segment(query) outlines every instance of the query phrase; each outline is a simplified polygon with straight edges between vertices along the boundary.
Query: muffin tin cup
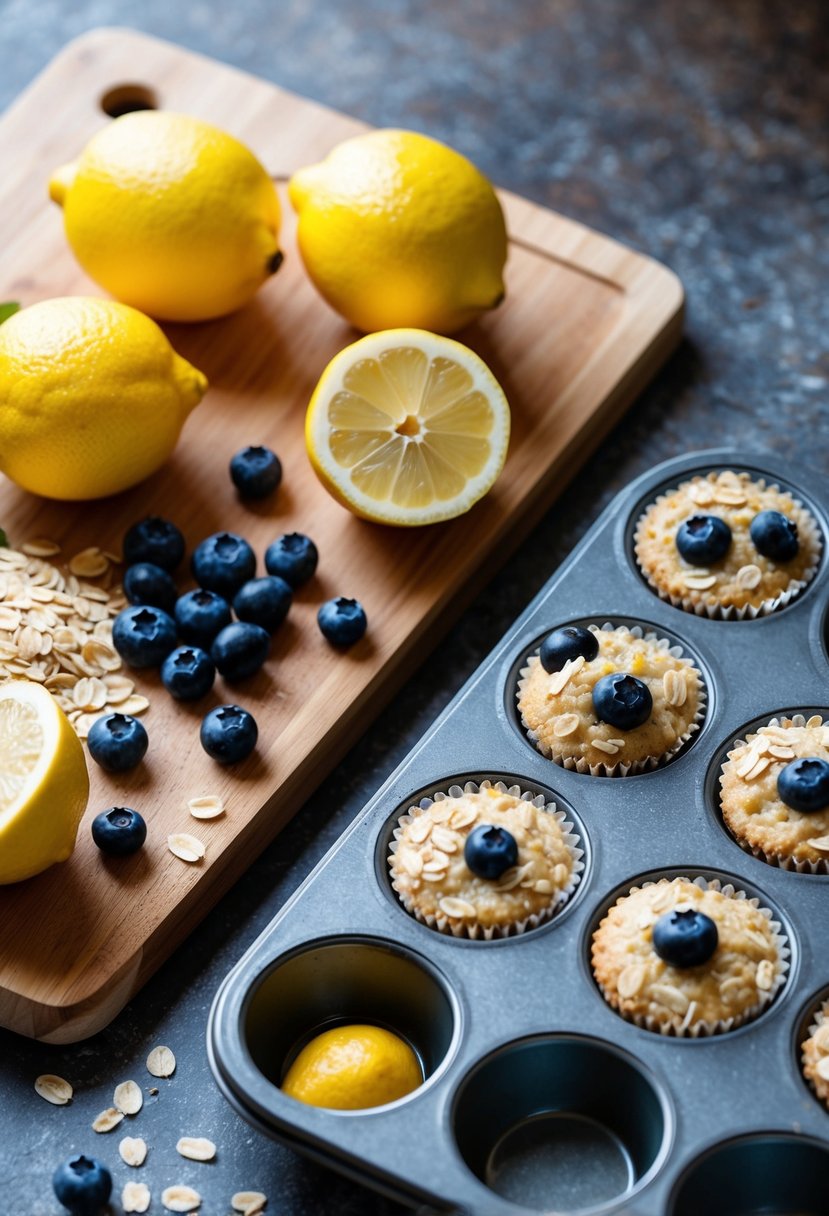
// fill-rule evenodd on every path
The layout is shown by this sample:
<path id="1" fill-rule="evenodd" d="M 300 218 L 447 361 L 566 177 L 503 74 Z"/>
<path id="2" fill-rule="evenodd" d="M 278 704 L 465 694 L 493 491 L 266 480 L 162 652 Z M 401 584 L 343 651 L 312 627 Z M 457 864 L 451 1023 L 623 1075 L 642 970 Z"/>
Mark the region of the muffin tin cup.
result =
<path id="1" fill-rule="evenodd" d="M 774 460 L 720 451 L 684 456 L 640 478 L 612 503 L 514 626 L 224 981 L 211 1010 L 207 1048 L 218 1083 L 235 1108 L 263 1132 L 413 1206 L 473 1216 L 509 1216 L 540 1210 L 623 1216 L 685 1216 L 695 1177 L 720 1178 L 720 1166 L 705 1164 L 715 1145 L 786 1141 L 778 1161 L 790 1161 L 786 1129 L 799 1128 L 793 1145 L 813 1144 L 820 1164 L 829 1148 L 829 1115 L 802 1077 L 795 1042 L 818 994 L 829 992 L 827 878 L 773 867 L 740 848 L 724 830 L 717 808 L 715 762 L 748 723 L 824 704 L 829 670 L 826 633 L 829 567 L 824 560 L 810 584 L 785 608 L 750 621 L 726 622 L 684 612 L 656 598 L 639 573 L 631 551 L 634 520 L 659 489 L 703 469 L 734 464 L 796 490 L 827 535 L 824 479 Z M 730 1032 L 695 1038 L 660 1035 L 619 1017 L 600 993 L 588 961 L 591 933 L 615 895 L 648 878 L 674 874 L 724 881 L 760 900 L 780 920 L 792 954 L 786 979 L 763 1013 Z M 570 899 L 549 921 L 515 936 L 478 941 L 437 932 L 408 915 L 390 885 L 387 858 L 396 820 L 423 797 L 487 777 L 540 794 L 566 811 L 585 850 L 585 868 Z M 640 623 L 679 643 L 702 670 L 709 700 L 699 731 L 666 765 L 618 781 L 567 770 L 538 753 L 521 730 L 514 697 L 519 668 L 547 631 L 559 625 L 584 620 Z M 347 1114 L 308 1107 L 287 1098 L 278 1088 L 292 1035 L 308 1035 L 327 1017 L 378 1021 L 403 1034 L 423 1053 L 420 1025 L 435 1017 L 445 1025 L 424 1085 L 388 1107 Z M 386 994 L 402 985 L 375 986 L 383 967 L 354 972 L 365 999 L 355 1004 L 341 985 L 319 981 L 328 1005 L 301 1005 L 271 1056 L 251 1029 L 251 1003 L 269 977 L 309 951 L 356 943 L 401 956 L 428 979 L 414 988 L 430 994 L 416 1024 L 403 1024 Z M 628 1129 L 616 1120 L 600 1074 L 609 1053 L 622 1058 Z M 590 1045 L 570 1080 L 591 1078 L 598 1104 L 588 1111 L 569 1083 L 564 1042 Z M 482 1126 L 472 1082 L 480 1074 L 501 1097 L 492 1129 Z M 797 1216 L 817 1216 L 825 1210 L 825 1189 L 801 1195 Z M 637 1158 L 629 1138 L 651 1127 L 653 1158 Z M 547 1184 L 564 1160 L 572 1190 L 556 1197 Z M 519 1065 L 519 1044 L 543 1043 L 535 1066 Z M 262 1007 L 264 1028 L 280 1015 L 274 987 Z M 605 1191 L 591 1190 L 588 1175 L 609 1176 Z M 742 1216 L 761 1212 L 751 1191 L 749 1204 Z M 661 1114 L 649 1116 L 649 1091 Z"/>
<path id="2" fill-rule="evenodd" d="M 767 864 L 795 873 L 825 876 L 829 874 L 829 853 L 824 860 L 799 860 L 793 857 L 771 854 L 760 848 L 738 838 L 723 820 L 723 828 L 739 846 Z M 776 715 L 744 732 L 748 734 L 754 733 L 760 726 L 779 725 L 781 717 L 789 715 Z M 804 726 L 809 718 L 801 713 L 793 713 L 790 720 L 794 726 Z M 747 738 L 739 737 L 729 743 L 726 755 L 737 748 L 747 744 Z M 829 711 L 819 711 L 824 718 L 825 725 L 829 726 Z M 723 814 L 718 804 L 719 814 Z"/>
<path id="3" fill-rule="evenodd" d="M 770 597 L 758 605 L 747 604 L 743 606 L 707 604 L 689 597 L 676 596 L 668 592 L 647 574 L 636 559 L 637 567 L 644 581 L 658 597 L 683 611 L 699 616 L 705 616 L 709 619 L 737 621 L 754 620 L 785 607 L 798 597 L 814 578 L 821 561 L 823 542 L 821 531 L 809 507 L 793 493 L 794 504 L 806 513 L 801 528 L 801 533 L 807 535 L 815 553 L 815 563 L 805 570 L 801 579 L 792 579 L 786 589 L 775 597 Z M 645 506 L 635 525 L 634 544 L 638 541 L 639 529 L 647 509 L 677 489 L 677 485 L 662 488 L 654 499 Z M 743 465 L 742 461 L 735 461 L 733 467 L 736 472 L 754 472 Z M 787 489 L 776 482 L 766 483 L 766 488 L 774 490 Z"/>
<path id="4" fill-rule="evenodd" d="M 747 1216 L 768 1216 L 772 1213 L 817 1214 L 826 1211 L 826 1180 L 829 1176 L 829 1145 L 818 1140 L 782 1131 L 769 1131 L 738 1138 L 716 1145 L 691 1164 L 680 1180 L 669 1204 L 668 1216 Z"/>
<path id="5" fill-rule="evenodd" d="M 477 794 L 481 789 L 493 788 L 531 802 L 537 809 L 543 809 L 554 817 L 562 830 L 564 843 L 572 860 L 571 880 L 560 890 L 546 909 L 504 926 L 483 926 L 478 923 L 454 923 L 448 918 L 424 913 L 398 889 L 389 875 L 391 885 L 405 910 L 423 924 L 436 931 L 470 939 L 490 941 L 494 939 L 520 935 L 547 922 L 564 907 L 575 892 L 585 867 L 580 838 L 565 810 L 560 810 L 555 802 L 548 802 L 546 795 L 523 789 L 520 784 L 508 786 L 502 781 L 487 778 L 480 782 L 467 781 L 462 785 L 450 785 L 448 791 L 449 797 L 459 797 L 465 793 Z M 411 812 L 416 807 L 411 807 L 399 819 L 389 846 L 387 861 L 391 868 L 400 843 L 401 827 L 412 822 Z M 446 799 L 447 793 L 437 791 L 419 800 L 419 809 L 425 810 Z"/>
<path id="6" fill-rule="evenodd" d="M 526 722 L 517 705 L 516 708 L 521 726 L 529 742 L 546 758 L 566 769 L 601 777 L 623 777 L 653 770 L 666 764 L 684 748 L 700 728 L 705 716 L 707 696 L 704 678 L 701 683 L 698 707 L 693 721 L 688 730 L 678 737 L 674 746 L 657 756 L 648 756 L 629 763 L 619 762 L 615 764 L 603 763 L 590 765 L 585 759 L 553 755 L 552 751 Z M 665 638 L 639 624 L 633 624 L 629 626 L 631 635 L 654 642 L 669 651 L 673 657 L 689 657 L 680 645 Z M 518 702 L 531 669 L 529 665 L 520 669 L 515 695 Z M 611 631 L 619 627 L 612 622 L 603 622 L 601 630 Z M 537 648 L 531 657 L 539 655 Z"/>

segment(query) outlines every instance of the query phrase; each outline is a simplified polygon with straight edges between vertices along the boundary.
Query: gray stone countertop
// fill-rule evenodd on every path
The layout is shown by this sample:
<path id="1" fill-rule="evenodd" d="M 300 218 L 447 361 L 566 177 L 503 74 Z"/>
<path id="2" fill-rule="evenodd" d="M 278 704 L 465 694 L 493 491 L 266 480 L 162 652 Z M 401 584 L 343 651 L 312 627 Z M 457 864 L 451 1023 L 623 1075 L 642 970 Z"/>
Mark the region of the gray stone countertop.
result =
<path id="1" fill-rule="evenodd" d="M 121 1079 L 141 1076 L 147 1049 L 160 1042 L 174 1046 L 179 1070 L 130 1130 L 152 1145 L 142 1174 L 155 1195 L 151 1212 L 161 1212 L 160 1191 L 174 1181 L 190 1181 L 202 1192 L 204 1216 L 225 1216 L 235 1189 L 263 1189 L 278 1216 L 386 1216 L 401 1209 L 252 1132 L 232 1111 L 212 1083 L 203 1045 L 210 1001 L 221 979 L 457 690 L 618 489 L 660 460 L 688 449 L 729 444 L 749 452 L 766 449 L 823 469 L 829 462 L 829 240 L 829 11 L 822 0 L 686 0 L 654 4 L 648 0 L 314 0 L 240 0 L 234 3 L 103 0 L 1 0 L 0 5 L 0 107 L 7 103 L 70 37 L 96 25 L 128 25 L 182 43 L 379 125 L 416 127 L 444 139 L 473 158 L 496 182 L 599 229 L 668 263 L 684 281 L 688 300 L 687 336 L 676 354 L 517 553 L 288 828 L 106 1031 L 75 1047 L 49 1048 L 0 1031 L 0 1208 L 14 1216 L 57 1216 L 49 1180 L 56 1162 L 76 1151 L 96 1152 L 112 1163 L 119 1192 L 128 1171 L 117 1161 L 117 1136 L 95 1138 L 88 1126 Z M 57 1113 L 34 1094 L 31 1082 L 43 1071 L 72 1078 L 79 1093 L 72 1107 Z M 219 1160 L 208 1166 L 183 1163 L 173 1148 L 180 1134 L 207 1135 L 219 1144 Z"/>

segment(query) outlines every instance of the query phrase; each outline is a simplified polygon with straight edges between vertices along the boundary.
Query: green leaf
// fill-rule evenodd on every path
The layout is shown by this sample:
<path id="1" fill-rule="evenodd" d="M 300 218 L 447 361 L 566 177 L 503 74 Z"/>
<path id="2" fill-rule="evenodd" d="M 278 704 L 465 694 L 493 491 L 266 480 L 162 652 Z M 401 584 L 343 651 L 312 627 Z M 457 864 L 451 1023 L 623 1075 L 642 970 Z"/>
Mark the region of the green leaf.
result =
<path id="1" fill-rule="evenodd" d="M 5 531 L 2 529 L 0 529 L 0 547 L 8 547 L 8 542 Z"/>
<path id="2" fill-rule="evenodd" d="M 17 302 L 7 302 L 3 303 L 0 303 L 0 325 L 10 317 L 20 310 L 21 305 Z"/>

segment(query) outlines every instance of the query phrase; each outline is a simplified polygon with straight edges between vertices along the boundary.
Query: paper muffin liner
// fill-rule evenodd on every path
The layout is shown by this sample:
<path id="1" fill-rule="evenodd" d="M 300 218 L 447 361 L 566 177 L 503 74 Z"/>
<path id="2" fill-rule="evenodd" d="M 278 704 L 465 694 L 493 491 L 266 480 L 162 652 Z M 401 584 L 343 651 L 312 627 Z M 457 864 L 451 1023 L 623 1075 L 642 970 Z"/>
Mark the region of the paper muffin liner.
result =
<path id="1" fill-rule="evenodd" d="M 671 1037 L 703 1038 L 724 1034 L 754 1020 L 769 1007 L 785 983 L 790 964 L 790 951 L 787 938 L 781 931 L 780 922 L 776 921 L 771 910 L 761 905 L 759 898 L 750 896 L 730 883 L 722 883 L 717 879 L 708 880 L 700 875 L 688 880 L 701 889 L 718 891 L 726 897 L 746 900 L 768 919 L 772 934 L 772 941 L 777 951 L 780 965 L 776 973 L 773 985 L 767 992 L 763 992 L 755 1005 L 733 1017 L 713 1020 L 702 1019 L 692 1024 L 689 1019 L 693 1016 L 693 1001 L 683 1020 L 664 1023 L 650 1015 L 625 1012 L 614 1004 L 608 991 L 593 974 L 598 987 L 610 1007 L 621 1018 L 651 1032 Z M 646 882 L 640 887 L 632 887 L 628 894 L 655 885 L 655 882 Z"/>
<path id="2" fill-rule="evenodd" d="M 768 864 L 789 872 L 803 873 L 815 875 L 829 875 L 829 857 L 817 860 L 798 860 L 791 856 L 768 853 L 758 846 L 752 845 L 735 834 L 730 828 L 723 817 L 723 823 L 730 837 L 746 852 Z M 793 726 L 804 727 L 808 721 L 803 714 L 795 714 L 788 720 Z M 749 745 L 746 739 L 738 738 L 733 741 L 728 752 L 728 760 L 737 748 Z M 782 720 L 774 716 L 764 726 L 782 726 Z M 720 810 L 721 814 L 723 775 L 722 766 L 719 779 L 720 789 Z M 829 725 L 829 720 L 825 724 Z"/>
<path id="3" fill-rule="evenodd" d="M 699 730 L 704 719 L 707 706 L 707 689 L 701 672 L 692 664 L 700 676 L 697 711 L 687 730 L 680 736 L 672 747 L 658 756 L 649 756 L 627 763 L 620 761 L 615 764 L 604 763 L 590 764 L 583 758 L 565 757 L 554 754 L 552 748 L 541 740 L 536 731 L 530 727 L 519 710 L 520 720 L 527 736 L 538 752 L 565 769 L 593 776 L 614 777 L 624 777 L 654 770 L 667 764 Z M 603 631 L 613 631 L 618 628 L 624 629 L 632 635 L 653 643 L 665 649 L 675 658 L 686 657 L 681 646 L 661 637 L 654 631 L 645 631 L 639 624 L 629 628 L 606 622 L 599 627 Z M 531 670 L 529 665 L 521 668 L 515 696 L 518 703 Z M 534 658 L 539 655 L 540 647 L 529 657 Z"/>
<path id="4" fill-rule="evenodd" d="M 452 923 L 446 916 L 422 913 L 410 896 L 399 891 L 391 875 L 391 885 L 405 910 L 422 924 L 439 932 L 460 938 L 486 941 L 516 936 L 547 922 L 568 902 L 579 883 L 584 870 L 583 851 L 573 824 L 567 821 L 567 811 L 557 809 L 555 802 L 548 802 L 545 795 L 522 790 L 520 785 L 506 786 L 504 782 L 485 779 L 479 783 L 468 781 L 462 786 L 452 784 L 447 792 L 437 791 L 422 800 L 399 818 L 390 843 L 387 861 L 391 868 L 400 842 L 402 829 L 416 818 L 418 813 L 449 797 L 459 797 L 466 793 L 476 794 L 485 789 L 492 788 L 519 798 L 553 815 L 562 830 L 563 842 L 571 856 L 573 863 L 568 884 L 552 895 L 550 905 L 540 912 L 503 926 L 483 926 L 477 923 Z"/>
<path id="5" fill-rule="evenodd" d="M 690 596 L 678 596 L 670 593 L 659 585 L 641 566 L 637 551 L 641 528 L 649 510 L 677 491 L 678 485 L 658 496 L 648 506 L 637 521 L 634 533 L 634 555 L 637 567 L 647 584 L 663 601 L 692 614 L 720 620 L 750 620 L 765 616 L 786 606 L 798 596 L 813 578 L 817 571 L 823 546 L 821 532 L 809 509 L 792 493 L 785 491 L 776 483 L 766 483 L 765 479 L 759 477 L 755 483 L 762 488 L 788 494 L 792 501 L 804 514 L 803 522 L 798 521 L 800 536 L 807 538 L 814 557 L 813 564 L 804 571 L 801 579 L 791 579 L 787 588 L 776 596 L 765 599 L 758 605 L 748 604 L 740 606 L 705 603 Z"/>
<path id="6" fill-rule="evenodd" d="M 805 1075 L 805 1068 L 808 1062 L 805 1052 L 806 1045 L 829 1019 L 829 999 L 823 1001 L 814 1012 L 812 1021 L 808 1028 L 807 1037 L 800 1045 L 800 1052 L 801 1070 L 806 1083 L 819 1100 L 829 1108 L 829 1082 L 822 1080 L 827 1092 L 823 1095 L 814 1081 Z"/>

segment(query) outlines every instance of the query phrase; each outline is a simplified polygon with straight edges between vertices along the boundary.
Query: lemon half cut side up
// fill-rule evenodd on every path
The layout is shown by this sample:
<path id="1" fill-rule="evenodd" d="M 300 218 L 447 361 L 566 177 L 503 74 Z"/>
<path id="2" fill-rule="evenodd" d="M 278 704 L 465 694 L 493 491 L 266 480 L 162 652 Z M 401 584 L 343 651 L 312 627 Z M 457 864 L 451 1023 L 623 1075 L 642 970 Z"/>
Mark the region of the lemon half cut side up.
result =
<path id="1" fill-rule="evenodd" d="M 0 885 L 26 879 L 69 857 L 74 847 L 78 825 L 88 803 L 89 781 L 83 747 L 71 725 L 49 691 L 32 681 L 14 680 L 0 684 Z"/>
<path id="2" fill-rule="evenodd" d="M 465 512 L 491 489 L 506 460 L 510 429 L 510 409 L 502 389 L 485 363 L 473 351 L 453 340 L 423 330 L 397 329 L 368 335 L 339 353 L 326 368 L 310 401 L 306 421 L 306 445 L 313 468 L 325 486 L 340 502 L 361 517 L 385 524 L 415 526 L 447 520 Z"/>

